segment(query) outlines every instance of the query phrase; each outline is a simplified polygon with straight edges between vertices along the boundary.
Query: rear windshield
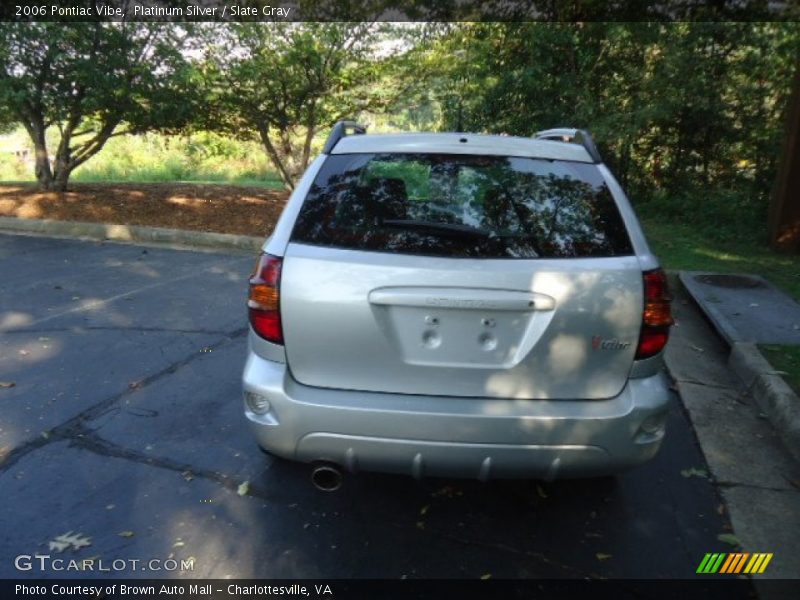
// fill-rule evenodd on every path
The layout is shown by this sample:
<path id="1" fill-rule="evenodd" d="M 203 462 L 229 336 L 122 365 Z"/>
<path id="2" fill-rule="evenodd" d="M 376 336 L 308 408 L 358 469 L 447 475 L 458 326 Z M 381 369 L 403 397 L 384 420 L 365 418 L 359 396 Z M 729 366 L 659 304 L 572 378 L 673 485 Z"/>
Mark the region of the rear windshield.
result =
<path id="1" fill-rule="evenodd" d="M 292 234 L 292 242 L 349 249 L 445 257 L 524 258 L 608 257 L 633 253 L 622 219 L 597 167 L 593 164 L 511 157 L 420 154 L 346 154 L 327 157 L 302 206 Z"/>

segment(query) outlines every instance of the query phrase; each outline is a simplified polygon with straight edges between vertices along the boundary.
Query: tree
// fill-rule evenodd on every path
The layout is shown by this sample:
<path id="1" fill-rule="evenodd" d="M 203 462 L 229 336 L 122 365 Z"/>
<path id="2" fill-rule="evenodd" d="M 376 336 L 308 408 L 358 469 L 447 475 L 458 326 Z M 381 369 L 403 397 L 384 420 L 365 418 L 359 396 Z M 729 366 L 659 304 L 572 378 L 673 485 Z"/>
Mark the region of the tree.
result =
<path id="1" fill-rule="evenodd" d="M 428 67 L 422 71 L 442 108 L 444 128 L 526 135 L 547 127 L 570 125 L 589 128 L 600 145 L 601 152 L 636 202 L 651 201 L 653 209 L 678 218 L 703 216 L 716 236 L 724 230 L 714 225 L 723 221 L 740 233 L 753 233 L 753 223 L 766 223 L 767 196 L 774 176 L 782 126 L 781 109 L 785 106 L 800 51 L 800 27 L 797 23 L 703 22 L 660 23 L 650 22 L 529 23 L 460 23 L 445 31 L 430 47 Z"/>
<path id="2" fill-rule="evenodd" d="M 254 137 L 260 142 L 287 189 L 292 190 L 297 179 L 308 166 L 316 133 L 341 119 L 355 116 L 363 110 L 387 107 L 398 94 L 398 79 L 385 77 L 385 67 L 392 59 L 375 55 L 375 45 L 386 30 L 369 22 L 348 23 L 239 23 L 207 30 L 210 38 L 206 76 L 211 88 L 209 99 L 211 108 L 203 125 L 243 137 Z"/>
<path id="3" fill-rule="evenodd" d="M 191 66 L 181 51 L 187 39 L 187 28 L 149 23 L 116 23 L 83 22 L 79 23 L 0 23 L 0 113 L 6 111 L 25 128 L 35 148 L 35 176 L 43 189 L 65 190 L 72 171 L 95 155 L 112 136 L 158 129 L 176 129 L 192 115 L 194 91 Z M 51 159 L 46 134 L 49 127 L 56 127 L 60 135 L 55 153 Z"/>
<path id="4" fill-rule="evenodd" d="M 800 68 L 795 74 L 792 99 L 787 109 L 786 132 L 781 163 L 770 203 L 769 222 L 769 234 L 771 246 L 777 250 L 796 253 L 800 252 Z"/>

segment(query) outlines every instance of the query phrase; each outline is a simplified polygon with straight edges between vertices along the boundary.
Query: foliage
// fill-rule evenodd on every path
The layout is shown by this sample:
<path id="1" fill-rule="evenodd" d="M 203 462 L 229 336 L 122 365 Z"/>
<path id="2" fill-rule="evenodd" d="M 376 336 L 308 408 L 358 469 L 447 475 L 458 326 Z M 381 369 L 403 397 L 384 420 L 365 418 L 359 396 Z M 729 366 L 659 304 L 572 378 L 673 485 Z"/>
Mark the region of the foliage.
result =
<path id="1" fill-rule="evenodd" d="M 800 257 L 773 252 L 759 239 L 751 234 L 723 239 L 709 237 L 696 223 L 685 223 L 653 216 L 644 208 L 640 214 L 649 244 L 666 269 L 677 270 L 708 271 L 726 273 L 755 273 L 765 277 L 800 301 Z"/>
<path id="2" fill-rule="evenodd" d="M 196 132 L 190 135 L 168 135 L 152 132 L 143 134 L 113 137 L 94 159 L 78 167 L 71 176 L 71 181 L 86 182 L 175 182 L 180 181 L 230 183 L 277 188 L 283 187 L 275 172 L 264 159 L 257 143 L 238 140 L 210 132 Z M 8 159 L 5 155 L 0 161 L 0 181 L 29 181 L 32 177 L 32 170 L 24 161 L 14 158 Z M 0 152 L 15 149 L 26 149 L 24 129 L 20 128 L 7 138 L 8 144 L 0 144 Z M 57 132 L 48 132 L 48 138 L 58 139 Z"/>
<path id="3" fill-rule="evenodd" d="M 401 79 L 388 77 L 385 70 L 392 60 L 375 54 L 377 44 L 388 36 L 386 28 L 370 23 L 309 23 L 298 24 L 272 24 L 236 23 L 224 28 L 214 27 L 205 31 L 208 37 L 206 75 L 209 86 L 209 120 L 202 125 L 240 136 L 259 140 L 287 188 L 291 189 L 308 164 L 317 133 L 343 118 L 354 117 L 364 110 L 386 109 L 397 95 L 396 86 L 403 84 Z"/>
<path id="4" fill-rule="evenodd" d="M 42 187 L 64 189 L 72 171 L 100 151 L 111 136 L 154 129 L 177 130 L 192 114 L 192 72 L 181 50 L 187 37 L 187 28 L 148 23 L 99 23 L 78 22 L 74 23 L 0 23 L 0 105 L 25 127 L 35 147 L 35 176 Z M 58 127 L 60 134 L 57 148 L 51 162 L 46 136 L 49 126 Z"/>
<path id="5" fill-rule="evenodd" d="M 281 188 L 282 184 L 276 174 L 261 157 L 257 144 L 239 141 L 208 132 L 198 132 L 188 136 L 167 136 L 155 133 L 127 136 L 110 140 L 105 150 L 93 162 L 75 170 L 74 181 L 92 182 L 113 181 L 148 182 L 194 181 L 199 182 L 233 183 Z"/>
<path id="6" fill-rule="evenodd" d="M 427 53 L 430 75 L 444 114 L 442 128 L 527 135 L 544 128 L 571 125 L 590 129 L 599 142 L 601 151 L 635 202 L 650 201 L 677 218 L 696 219 L 698 207 L 713 224 L 718 209 L 741 221 L 757 218 L 763 223 L 783 127 L 782 113 L 800 52 L 800 24 L 796 23 L 502 23 L 465 24 L 445 30 Z M 714 190 L 715 205 L 704 205 L 710 190 Z"/>
<path id="7" fill-rule="evenodd" d="M 591 129 L 606 159 L 639 210 L 652 218 L 690 226 L 716 244 L 748 239 L 763 241 L 767 207 L 783 133 L 783 113 L 800 53 L 800 23 L 731 21 L 663 22 L 460 22 L 393 25 L 343 22 L 190 24 L 92 23 L 0 23 L 0 127 L 12 121 L 22 122 L 35 146 L 37 179 L 45 186 L 64 186 L 73 168 L 81 178 L 194 178 L 219 170 L 206 178 L 270 178 L 253 156 L 262 148 L 284 186 L 290 189 L 320 147 L 332 123 L 342 118 L 364 119 L 373 130 L 457 130 L 528 135 L 547 127 L 570 125 Z M 127 150 L 110 143 L 102 165 L 79 167 L 116 135 L 153 129 L 181 134 L 168 150 L 159 137 L 137 138 Z M 223 157 L 224 137 L 236 138 L 247 156 Z M 758 15 L 756 2 L 735 3 L 745 17 Z M 560 9 L 551 3 L 539 2 L 545 16 L 558 17 Z M 657 1 L 648 5 L 660 19 L 670 16 Z M 339 4 L 322 7 L 303 1 L 306 10 L 338 10 Z M 586 10 L 602 10 L 602 2 L 576 4 Z M 3 161 L 0 176 L 10 176 L 16 168 Z M 715 3 L 733 11 L 734 2 Z M 444 16 L 453 3 L 441 3 Z"/>

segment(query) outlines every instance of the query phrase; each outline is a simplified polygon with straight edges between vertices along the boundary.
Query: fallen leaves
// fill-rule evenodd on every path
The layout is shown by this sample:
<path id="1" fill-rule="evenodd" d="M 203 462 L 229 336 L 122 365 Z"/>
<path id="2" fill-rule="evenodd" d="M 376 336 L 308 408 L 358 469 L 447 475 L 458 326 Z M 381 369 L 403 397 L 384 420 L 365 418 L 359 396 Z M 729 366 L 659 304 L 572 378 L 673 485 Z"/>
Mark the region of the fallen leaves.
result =
<path id="1" fill-rule="evenodd" d="M 727 533 L 718 534 L 717 538 L 719 541 L 733 546 L 739 546 L 741 545 L 738 539 L 735 535 Z"/>
<path id="2" fill-rule="evenodd" d="M 55 551 L 60 553 L 68 549 L 77 550 L 91 545 L 91 538 L 75 532 L 71 531 L 58 536 L 49 542 L 48 546 L 50 551 Z"/>
<path id="3" fill-rule="evenodd" d="M 431 494 L 432 497 L 444 497 L 452 499 L 457 496 L 463 496 L 463 492 L 450 485 L 446 485 L 432 493 Z"/>
<path id="4" fill-rule="evenodd" d="M 693 477 L 708 478 L 708 472 L 702 469 L 699 469 L 692 467 L 691 468 L 682 470 L 681 475 L 686 478 Z"/>
<path id="5" fill-rule="evenodd" d="M 613 555 L 605 553 L 598 552 L 595 556 L 596 556 L 597 560 L 601 561 L 605 561 L 610 559 Z"/>

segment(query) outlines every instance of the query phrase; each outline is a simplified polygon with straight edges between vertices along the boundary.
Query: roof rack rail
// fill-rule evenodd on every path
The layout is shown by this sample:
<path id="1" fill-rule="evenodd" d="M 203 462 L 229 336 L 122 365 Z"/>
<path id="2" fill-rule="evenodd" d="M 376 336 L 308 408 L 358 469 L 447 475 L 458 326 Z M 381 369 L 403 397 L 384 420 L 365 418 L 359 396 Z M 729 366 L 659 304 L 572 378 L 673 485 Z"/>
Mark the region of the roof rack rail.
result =
<path id="1" fill-rule="evenodd" d="M 358 135 L 365 134 L 367 127 L 351 120 L 341 120 L 334 125 L 330 134 L 323 148 L 322 153 L 329 154 L 340 140 L 347 135 L 347 130 L 352 130 L 354 135 Z"/>
<path id="2" fill-rule="evenodd" d="M 582 145 L 595 163 L 602 163 L 603 161 L 591 135 L 587 130 L 574 128 L 555 128 L 536 132 L 533 137 L 536 139 L 574 143 Z"/>

